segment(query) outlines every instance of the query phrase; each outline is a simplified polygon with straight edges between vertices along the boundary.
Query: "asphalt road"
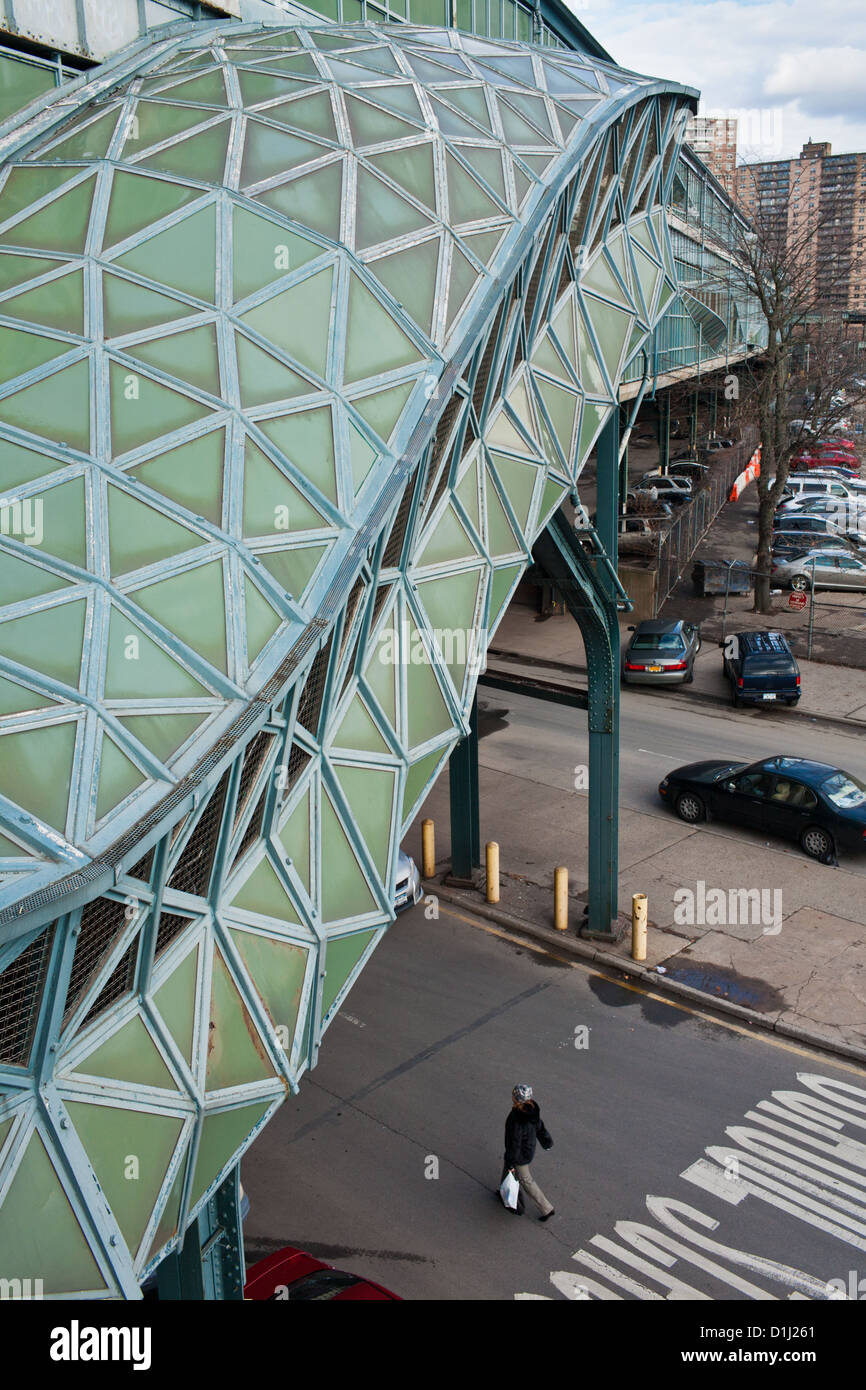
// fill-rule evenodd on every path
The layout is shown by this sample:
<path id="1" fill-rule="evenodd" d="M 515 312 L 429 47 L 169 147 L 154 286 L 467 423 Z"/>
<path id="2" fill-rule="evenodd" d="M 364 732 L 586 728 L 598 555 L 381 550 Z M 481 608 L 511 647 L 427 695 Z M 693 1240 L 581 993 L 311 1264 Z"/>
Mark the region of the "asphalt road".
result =
<path id="1" fill-rule="evenodd" d="M 286 1244 L 298 1245 L 339 1266 L 369 1276 L 410 1300 L 616 1299 L 705 1298 L 719 1301 L 823 1297 L 829 1279 L 852 1288 L 865 1275 L 866 1219 L 862 1122 L 866 1109 L 866 1075 L 861 1069 L 652 995 L 586 967 L 507 940 L 499 930 L 443 909 L 439 921 L 427 921 L 422 906 L 402 915 L 381 944 L 326 1035 L 318 1065 L 259 1137 L 243 1161 L 242 1180 L 252 1202 L 245 1230 L 248 1263 Z M 557 1209 L 550 1222 L 507 1214 L 495 1196 L 511 1088 L 518 1081 L 532 1084 L 556 1146 L 538 1155 L 532 1171 Z M 825 1100 L 810 1092 L 797 1073 L 824 1077 Z M 646 1202 L 652 1196 L 686 1205 L 652 1212 Z M 663 1221 L 682 1223 L 677 1235 Z"/>

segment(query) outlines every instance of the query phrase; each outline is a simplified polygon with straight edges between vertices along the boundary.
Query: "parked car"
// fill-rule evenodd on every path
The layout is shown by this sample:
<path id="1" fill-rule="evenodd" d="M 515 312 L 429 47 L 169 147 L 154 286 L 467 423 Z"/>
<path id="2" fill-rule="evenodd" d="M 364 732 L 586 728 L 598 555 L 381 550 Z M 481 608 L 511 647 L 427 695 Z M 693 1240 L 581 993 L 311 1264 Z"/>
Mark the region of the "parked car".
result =
<path id="1" fill-rule="evenodd" d="M 639 448 L 648 448 L 658 443 L 658 438 L 655 432 L 644 431 L 638 432 L 633 431 L 629 437 L 629 446 Z"/>
<path id="2" fill-rule="evenodd" d="M 423 895 L 420 874 L 414 860 L 400 849 L 398 859 L 394 895 L 394 908 L 397 913 L 417 904 Z"/>
<path id="3" fill-rule="evenodd" d="M 798 665 L 783 634 L 772 631 L 751 631 L 731 634 L 721 645 L 724 649 L 723 672 L 730 683 L 731 701 L 734 707 L 744 704 L 764 705 L 774 703 L 796 704 L 800 698 L 800 674 Z"/>
<path id="4" fill-rule="evenodd" d="M 693 670 L 695 658 L 701 647 L 700 629 L 698 625 L 681 621 L 648 620 L 628 629 L 632 635 L 622 654 L 622 679 L 625 684 L 687 684 L 693 681 Z"/>
<path id="5" fill-rule="evenodd" d="M 794 498 L 805 498 L 829 495 L 842 499 L 854 498 L 856 494 L 852 493 L 849 489 L 845 479 L 831 477 L 792 476 L 787 480 L 786 487 Z"/>
<path id="6" fill-rule="evenodd" d="M 657 476 L 646 476 L 640 480 L 635 490 L 638 493 L 648 494 L 675 506 L 682 505 L 691 500 L 692 494 L 692 488 L 691 483 L 688 479 Z"/>
<path id="7" fill-rule="evenodd" d="M 849 536 L 858 543 L 866 539 L 866 503 L 854 503 L 832 497 L 820 497 L 801 502 L 795 501 L 776 510 L 773 523 L 790 530 L 791 525 L 810 518 L 826 520 L 837 534 Z"/>
<path id="8" fill-rule="evenodd" d="M 717 760 L 706 760 L 679 767 L 663 779 L 658 788 L 661 798 L 687 823 L 696 824 L 711 816 L 797 841 L 810 857 L 826 860 L 839 848 L 866 851 L 866 785 L 856 777 L 828 764 L 778 755 L 750 764 Z"/>
<path id="9" fill-rule="evenodd" d="M 829 468 L 835 468 L 853 477 L 859 477 L 860 471 L 859 459 L 843 451 L 826 451 L 818 453 L 805 453 L 794 456 L 791 461 L 791 469 L 793 473 L 811 473 L 815 471 L 822 471 Z"/>
<path id="10" fill-rule="evenodd" d="M 245 1299 L 261 1301 L 401 1301 L 400 1296 L 365 1278 L 336 1269 L 295 1247 L 287 1246 L 255 1264 L 248 1270 L 244 1293 Z"/>
<path id="11" fill-rule="evenodd" d="M 815 589 L 825 588 L 861 591 L 866 591 L 866 561 L 842 548 L 829 549 L 815 550 L 796 558 L 773 560 L 771 570 L 773 581 L 799 591 L 805 591 L 812 587 L 813 581 Z"/>
<path id="12" fill-rule="evenodd" d="M 710 474 L 710 466 L 693 459 L 671 461 L 669 471 L 672 476 L 678 477 L 682 476 L 691 480 L 694 486 L 708 478 Z"/>
<path id="13" fill-rule="evenodd" d="M 859 554 L 859 548 L 851 537 L 812 531 L 785 530 L 774 530 L 771 543 L 771 554 L 773 558 L 791 558 L 809 554 L 812 550 L 843 549 L 852 554 Z"/>

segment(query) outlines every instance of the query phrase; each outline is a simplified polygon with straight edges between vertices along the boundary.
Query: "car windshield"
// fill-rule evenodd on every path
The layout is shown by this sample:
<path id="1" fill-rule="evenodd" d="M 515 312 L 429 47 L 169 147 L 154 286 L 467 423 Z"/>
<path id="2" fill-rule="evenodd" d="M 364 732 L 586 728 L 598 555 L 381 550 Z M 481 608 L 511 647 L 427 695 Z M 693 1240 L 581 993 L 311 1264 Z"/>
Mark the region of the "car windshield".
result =
<path id="1" fill-rule="evenodd" d="M 673 652 L 684 650 L 685 644 L 681 636 L 676 633 L 670 633 L 652 634 L 647 633 L 636 635 L 633 642 L 633 649 L 638 650 L 647 650 Z"/>
<path id="2" fill-rule="evenodd" d="M 866 805 L 866 787 L 857 779 L 845 773 L 839 772 L 829 777 L 822 785 L 821 790 L 830 800 L 835 805 L 842 809 L 849 809 Z"/>

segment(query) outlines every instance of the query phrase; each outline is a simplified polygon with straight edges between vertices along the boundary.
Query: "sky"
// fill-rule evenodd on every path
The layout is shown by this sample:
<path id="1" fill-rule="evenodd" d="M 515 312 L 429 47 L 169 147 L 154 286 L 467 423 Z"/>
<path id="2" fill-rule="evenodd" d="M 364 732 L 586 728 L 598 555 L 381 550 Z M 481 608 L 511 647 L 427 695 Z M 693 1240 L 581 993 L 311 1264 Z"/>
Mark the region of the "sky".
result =
<path id="1" fill-rule="evenodd" d="M 669 78 L 701 90 L 701 113 L 739 118 L 738 154 L 749 160 L 795 158 L 806 140 L 830 141 L 834 155 L 866 150 L 866 3 L 862 0 L 642 0 L 564 0 L 568 7 L 620 65 L 643 74 Z"/>

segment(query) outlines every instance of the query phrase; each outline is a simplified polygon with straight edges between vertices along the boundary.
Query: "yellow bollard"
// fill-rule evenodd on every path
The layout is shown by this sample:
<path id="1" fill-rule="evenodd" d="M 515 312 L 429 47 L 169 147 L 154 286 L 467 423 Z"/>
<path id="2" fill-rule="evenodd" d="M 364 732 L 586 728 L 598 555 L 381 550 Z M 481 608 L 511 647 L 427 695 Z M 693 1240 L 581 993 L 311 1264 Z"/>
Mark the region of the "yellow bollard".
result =
<path id="1" fill-rule="evenodd" d="M 564 866 L 560 866 L 555 869 L 554 876 L 554 927 L 560 931 L 566 931 L 568 927 L 568 869 Z"/>
<path id="2" fill-rule="evenodd" d="M 646 960 L 647 939 L 647 898 L 645 894 L 637 893 L 632 896 L 632 959 L 637 962 L 642 962 Z"/>
<path id="3" fill-rule="evenodd" d="M 428 818 L 422 822 L 422 878 L 431 880 L 435 875 L 435 828 L 433 820 Z"/>
<path id="4" fill-rule="evenodd" d="M 498 903 L 500 898 L 499 887 L 499 846 L 497 842 L 487 842 L 486 847 L 486 902 L 491 903 Z"/>

